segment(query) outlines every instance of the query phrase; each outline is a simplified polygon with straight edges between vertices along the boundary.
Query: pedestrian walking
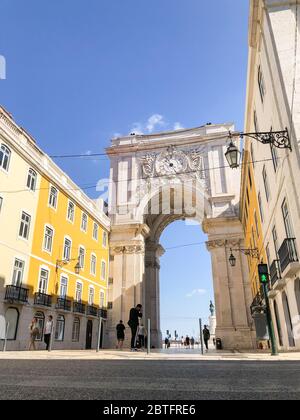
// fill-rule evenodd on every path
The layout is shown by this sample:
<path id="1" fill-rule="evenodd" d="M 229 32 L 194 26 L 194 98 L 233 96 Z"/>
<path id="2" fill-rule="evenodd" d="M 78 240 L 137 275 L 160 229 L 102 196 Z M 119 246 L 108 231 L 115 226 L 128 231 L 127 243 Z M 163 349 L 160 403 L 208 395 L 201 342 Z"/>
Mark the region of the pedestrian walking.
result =
<path id="1" fill-rule="evenodd" d="M 143 324 L 142 324 L 138 326 L 137 337 L 138 335 L 139 347 L 141 348 L 145 348 L 145 342 L 146 330 Z"/>
<path id="2" fill-rule="evenodd" d="M 193 336 L 191 339 L 191 346 L 193 350 L 195 345 L 195 340 Z"/>
<path id="3" fill-rule="evenodd" d="M 181 346 L 184 347 L 185 345 L 185 340 L 183 336 L 182 335 L 181 342 Z"/>
<path id="4" fill-rule="evenodd" d="M 29 327 L 30 334 L 30 338 L 29 351 L 34 350 L 36 350 L 36 340 L 40 333 L 39 329 L 38 320 L 36 317 L 34 317 Z"/>
<path id="5" fill-rule="evenodd" d="M 122 350 L 125 338 L 125 329 L 126 329 L 124 324 L 122 320 L 121 319 L 119 323 L 116 327 L 117 335 L 117 349 Z"/>
<path id="6" fill-rule="evenodd" d="M 169 347 L 168 348 L 169 344 L 169 339 L 167 336 L 165 339 L 165 349 L 168 349 Z"/>
<path id="7" fill-rule="evenodd" d="M 128 324 L 131 330 L 132 337 L 131 338 L 131 351 L 137 351 L 137 332 L 139 324 L 139 319 L 142 318 L 142 305 L 140 304 L 130 310 L 130 311 Z"/>
<path id="8" fill-rule="evenodd" d="M 188 348 L 189 350 L 190 346 L 190 340 L 189 336 L 186 336 L 185 343 L 186 341 L 186 348 Z"/>
<path id="9" fill-rule="evenodd" d="M 203 333 L 204 342 L 206 347 L 206 351 L 208 352 L 209 348 L 208 344 L 210 339 L 210 332 L 207 326 L 205 324 L 204 328 Z"/>
<path id="10" fill-rule="evenodd" d="M 48 316 L 48 320 L 46 323 L 44 335 L 44 342 L 46 345 L 46 350 L 48 351 L 50 346 L 52 331 L 53 333 L 53 316 L 49 315 L 51 316 Z"/>

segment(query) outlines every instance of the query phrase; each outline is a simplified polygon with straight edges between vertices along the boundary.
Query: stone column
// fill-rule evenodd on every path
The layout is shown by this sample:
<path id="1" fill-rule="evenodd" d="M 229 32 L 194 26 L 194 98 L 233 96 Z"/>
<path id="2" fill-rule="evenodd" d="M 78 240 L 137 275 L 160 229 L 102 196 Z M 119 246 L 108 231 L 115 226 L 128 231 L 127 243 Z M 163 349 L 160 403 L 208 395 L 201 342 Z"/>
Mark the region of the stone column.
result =
<path id="1" fill-rule="evenodd" d="M 159 282 L 160 262 L 160 258 L 165 252 L 161 245 L 154 242 L 147 242 L 146 246 L 145 265 L 146 274 L 145 279 L 145 323 L 149 318 L 151 321 L 151 346 L 157 348 L 161 348 L 162 344 L 162 335 L 160 327 L 160 286 Z"/>

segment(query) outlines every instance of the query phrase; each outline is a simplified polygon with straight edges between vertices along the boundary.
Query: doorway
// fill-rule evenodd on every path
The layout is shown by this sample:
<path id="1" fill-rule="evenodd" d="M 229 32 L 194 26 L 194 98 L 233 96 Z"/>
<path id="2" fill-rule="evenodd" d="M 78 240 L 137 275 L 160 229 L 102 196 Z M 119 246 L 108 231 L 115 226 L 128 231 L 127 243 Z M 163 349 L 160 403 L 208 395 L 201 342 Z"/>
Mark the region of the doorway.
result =
<path id="1" fill-rule="evenodd" d="M 92 320 L 88 320 L 87 322 L 86 337 L 86 350 L 91 350 L 92 348 L 92 344 L 93 326 L 93 322 Z"/>

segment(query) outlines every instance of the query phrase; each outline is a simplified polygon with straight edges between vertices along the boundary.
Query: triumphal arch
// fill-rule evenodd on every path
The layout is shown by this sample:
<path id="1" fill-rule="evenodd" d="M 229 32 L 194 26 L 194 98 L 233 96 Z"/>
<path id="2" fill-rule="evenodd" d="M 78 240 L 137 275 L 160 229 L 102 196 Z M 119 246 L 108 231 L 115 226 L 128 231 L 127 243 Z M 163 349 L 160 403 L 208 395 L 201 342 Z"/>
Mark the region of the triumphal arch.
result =
<path id="1" fill-rule="evenodd" d="M 253 349 L 254 337 L 250 308 L 252 297 L 249 283 L 246 257 L 237 251 L 237 264 L 234 268 L 229 265 L 230 248 L 238 249 L 244 247 L 244 236 L 239 217 L 240 171 L 227 168 L 224 158 L 229 130 L 234 131 L 234 127 L 228 123 L 223 125 L 207 125 L 199 128 L 167 132 L 151 135 L 133 135 L 114 139 L 107 151 L 111 164 L 109 190 L 109 212 L 112 222 L 110 275 L 108 297 L 110 304 L 108 327 L 108 336 L 110 345 L 115 346 L 115 327 L 121 318 L 127 325 L 129 309 L 141 302 L 144 308 L 144 319 L 151 319 L 151 344 L 157 348 L 161 347 L 159 274 L 160 270 L 160 258 L 165 251 L 160 244 L 160 237 L 165 228 L 174 221 L 182 219 L 194 219 L 199 222 L 208 237 L 207 248 L 211 254 L 217 323 L 216 335 L 221 338 L 225 349 Z M 201 280 L 201 273 L 199 273 L 199 285 Z"/>

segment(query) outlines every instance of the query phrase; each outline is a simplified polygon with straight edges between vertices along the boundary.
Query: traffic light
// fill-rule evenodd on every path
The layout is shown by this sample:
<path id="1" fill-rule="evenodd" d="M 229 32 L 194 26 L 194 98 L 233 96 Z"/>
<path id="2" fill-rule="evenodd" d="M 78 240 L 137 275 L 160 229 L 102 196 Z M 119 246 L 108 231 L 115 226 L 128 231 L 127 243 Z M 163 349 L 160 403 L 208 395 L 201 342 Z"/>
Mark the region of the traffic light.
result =
<path id="1" fill-rule="evenodd" d="M 269 282 L 269 274 L 268 265 L 266 264 L 259 264 L 258 266 L 259 280 L 261 284 L 268 284 Z"/>

